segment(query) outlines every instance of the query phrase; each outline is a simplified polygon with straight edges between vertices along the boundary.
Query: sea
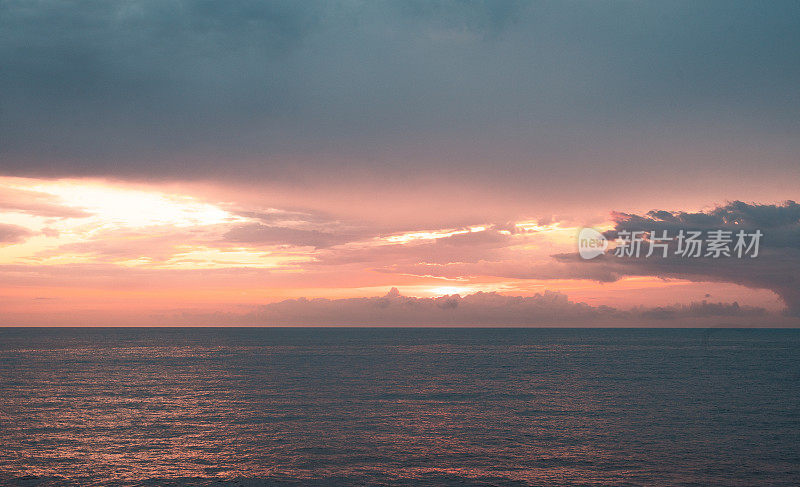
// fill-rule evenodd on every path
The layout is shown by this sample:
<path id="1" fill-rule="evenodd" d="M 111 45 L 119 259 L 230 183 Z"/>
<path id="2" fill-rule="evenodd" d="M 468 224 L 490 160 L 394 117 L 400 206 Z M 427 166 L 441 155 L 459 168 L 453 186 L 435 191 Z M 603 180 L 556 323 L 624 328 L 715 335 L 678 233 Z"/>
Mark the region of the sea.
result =
<path id="1" fill-rule="evenodd" d="M 332 328 L 219 328 L 0 328 L 0 485 L 148 486 L 373 485 L 442 486 L 605 485 L 800 486 L 800 330 L 731 329 Z"/>

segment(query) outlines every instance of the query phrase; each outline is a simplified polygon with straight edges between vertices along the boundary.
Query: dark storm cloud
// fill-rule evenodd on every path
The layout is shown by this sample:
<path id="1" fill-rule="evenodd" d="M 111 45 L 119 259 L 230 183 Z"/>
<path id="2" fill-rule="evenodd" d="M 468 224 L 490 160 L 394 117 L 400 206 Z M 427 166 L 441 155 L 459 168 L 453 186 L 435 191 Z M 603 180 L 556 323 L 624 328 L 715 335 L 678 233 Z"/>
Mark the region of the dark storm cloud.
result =
<path id="1" fill-rule="evenodd" d="M 762 242 L 763 247 L 785 247 L 800 249 L 800 204 L 790 200 L 780 204 L 751 204 L 740 201 L 734 201 L 703 212 L 694 212 L 654 210 L 643 216 L 618 212 L 613 214 L 616 225 L 615 230 L 607 233 L 607 237 L 615 238 L 619 230 L 652 232 L 661 232 L 665 230 L 671 235 L 675 235 L 680 230 L 703 230 L 723 228 L 733 230 L 743 229 L 748 231 L 761 230 L 768 231 L 768 235 Z"/>
<path id="2" fill-rule="evenodd" d="M 345 167 L 380 174 L 406 175 L 410 170 L 459 177 L 503 166 L 506 171 L 491 171 L 494 180 L 520 180 L 543 171 L 550 181 L 638 168 L 678 173 L 692 166 L 661 166 L 672 148 L 701 143 L 713 148 L 751 140 L 764 169 L 782 173 L 794 168 L 800 107 L 795 88 L 800 84 L 800 4 L 793 2 L 690 2 L 650 3 L 455 1 L 428 2 L 156 1 L 82 2 L 0 1 L 0 172 L 5 174 L 135 176 L 145 178 L 195 178 L 213 176 L 245 180 L 257 175 L 275 178 L 325 178 Z M 733 170 L 751 161 L 707 161 L 705 169 Z"/>
<path id="3" fill-rule="evenodd" d="M 655 231 L 657 235 L 666 229 L 672 237 L 681 229 L 708 230 L 721 229 L 754 231 L 759 230 L 763 233 L 757 258 L 686 258 L 671 254 L 666 258 L 622 258 L 606 255 L 592 261 L 583 261 L 573 254 L 557 256 L 558 260 L 574 272 L 585 269 L 585 277 L 591 279 L 597 274 L 618 278 L 628 275 L 649 275 L 667 278 L 678 278 L 696 281 L 727 282 L 753 287 L 773 290 L 786 304 L 788 314 L 800 316 L 800 205 L 793 201 L 788 201 L 781 204 L 752 204 L 736 201 L 702 212 L 692 213 L 661 210 L 652 211 L 645 215 L 619 213 L 615 215 L 616 223 L 615 230 L 608 234 L 613 237 L 620 231 Z"/>

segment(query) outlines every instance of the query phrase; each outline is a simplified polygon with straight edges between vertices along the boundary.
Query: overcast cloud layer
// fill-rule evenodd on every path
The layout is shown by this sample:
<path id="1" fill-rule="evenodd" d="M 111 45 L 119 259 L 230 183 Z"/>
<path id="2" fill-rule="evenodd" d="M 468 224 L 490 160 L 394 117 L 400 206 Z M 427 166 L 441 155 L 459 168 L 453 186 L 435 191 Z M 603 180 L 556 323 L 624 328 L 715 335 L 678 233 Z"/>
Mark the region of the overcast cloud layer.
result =
<path id="1" fill-rule="evenodd" d="M 690 181 L 704 175 L 732 181 L 734 172 L 751 174 L 757 184 L 798 179 L 800 54 L 800 5 L 796 2 L 465 2 L 295 2 L 115 1 L 79 2 L 5 0 L 0 3 L 0 153 L 2 174 L 193 179 L 213 177 L 251 181 L 254 176 L 289 182 L 325 181 L 334 185 L 342 173 L 376 179 L 386 176 L 466 181 L 481 175 L 483 181 L 545 189 L 556 184 L 612 183 L 623 170 L 633 178 L 673 177 Z"/>

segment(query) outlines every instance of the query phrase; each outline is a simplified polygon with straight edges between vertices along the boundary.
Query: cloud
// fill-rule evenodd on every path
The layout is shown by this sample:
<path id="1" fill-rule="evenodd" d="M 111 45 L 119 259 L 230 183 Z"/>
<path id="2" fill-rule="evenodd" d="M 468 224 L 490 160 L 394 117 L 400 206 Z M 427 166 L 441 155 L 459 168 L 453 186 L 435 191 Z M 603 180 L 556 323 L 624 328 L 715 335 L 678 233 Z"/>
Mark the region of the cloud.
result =
<path id="1" fill-rule="evenodd" d="M 44 282 L 50 288 L 62 288 L 67 290 L 67 297 L 71 289 L 96 289 L 125 291 L 134 289 L 156 293 L 164 289 L 177 289 L 181 290 L 202 288 L 206 286 L 217 289 L 233 288 L 237 286 L 254 287 L 265 282 L 270 276 L 270 271 L 260 268 L 238 267 L 186 269 L 165 269 L 117 265 L 101 262 L 48 265 L 18 264 L 0 265 L 0 282 L 4 285 L 31 288 L 42 287 Z M 72 304 L 77 306 L 81 303 L 77 301 Z M 125 297 L 124 292 L 119 295 Z"/>
<path id="2" fill-rule="evenodd" d="M 318 248 L 325 248 L 352 240 L 354 236 L 342 235 L 313 230 L 300 229 L 265 225 L 257 223 L 238 225 L 224 234 L 223 239 L 228 242 L 254 246 L 271 245 L 308 246 Z"/>
<path id="3" fill-rule="evenodd" d="M 473 276 L 488 276 L 512 279 L 536 279 L 540 280 L 561 279 L 588 279 L 600 282 L 616 282 L 621 277 L 620 273 L 605 266 L 592 266 L 574 265 L 582 263 L 574 260 L 566 260 L 566 256 L 560 256 L 554 261 L 538 263 L 528 263 L 522 255 L 518 255 L 516 259 L 498 261 L 482 260 L 480 254 L 476 254 L 473 262 L 456 261 L 450 262 L 425 262 L 393 263 L 381 265 L 378 270 L 382 272 L 432 276 L 450 279 L 458 279 Z"/>
<path id="4" fill-rule="evenodd" d="M 691 182 L 701 173 L 732 182 L 745 171 L 761 182 L 797 181 L 799 50 L 797 2 L 707 2 L 688 4 L 653 2 L 618 5 L 551 2 L 337 2 L 245 1 L 219 7 L 204 1 L 58 2 L 0 1 L 0 64 L 5 68 L 0 83 L 0 152 L 3 174 L 42 176 L 101 176 L 146 179 L 204 179 L 280 183 L 309 192 L 309 182 L 352 188 L 359 177 L 379 186 L 376 206 L 385 186 L 461 181 L 485 183 L 499 193 L 552 194 L 567 184 L 578 194 L 590 194 L 598 182 L 624 189 L 614 175 L 635 167 L 651 181 L 660 176 Z M 760 172 L 750 170 L 758 159 Z"/>
<path id="5" fill-rule="evenodd" d="M 0 245 L 4 245 L 18 243 L 33 235 L 34 233 L 28 229 L 17 225 L 5 224 L 0 223 Z"/>
<path id="6" fill-rule="evenodd" d="M 574 253 L 555 256 L 559 262 L 573 268 L 584 268 L 587 274 L 596 273 L 616 278 L 628 275 L 644 275 L 712 282 L 728 282 L 755 288 L 769 289 L 777 294 L 785 303 L 789 314 L 800 316 L 800 205 L 793 201 L 787 201 L 781 204 L 757 204 L 734 201 L 705 211 L 690 213 L 677 211 L 655 210 L 643 215 L 620 213 L 615 214 L 616 225 L 614 230 L 607 235 L 613 239 L 619 231 L 654 231 L 659 234 L 666 229 L 672 237 L 681 229 L 706 231 L 716 229 L 763 231 L 758 258 L 683 258 L 670 252 L 667 258 L 621 258 L 609 255 L 589 261 L 582 261 Z"/>
<path id="7" fill-rule="evenodd" d="M 731 303 L 716 303 L 705 301 L 699 302 L 693 302 L 687 305 L 678 305 L 647 308 L 640 308 L 637 310 L 639 315 L 644 318 L 650 318 L 662 320 L 672 320 L 684 317 L 704 317 L 727 316 L 761 317 L 767 314 L 766 310 L 760 307 L 740 306 L 737 302 Z"/>
<path id="8" fill-rule="evenodd" d="M 115 262 L 139 259 L 144 259 L 154 262 L 166 261 L 178 254 L 188 244 L 202 245 L 203 240 L 202 235 L 189 231 L 176 231 L 170 228 L 164 229 L 152 229 L 148 232 L 119 230 L 114 232 L 99 233 L 88 240 L 63 244 L 55 248 L 40 252 L 35 256 L 39 258 L 54 257 L 66 255 L 83 254 L 90 256 L 94 262 Z"/>
<path id="9" fill-rule="evenodd" d="M 670 326 L 693 326 L 716 323 L 725 318 L 731 323 L 752 324 L 752 317 L 767 317 L 767 312 L 761 308 L 741 306 L 736 303 L 714 303 L 704 302 L 657 308 L 635 308 L 631 310 L 621 310 L 605 306 L 594 306 L 569 300 L 566 295 L 549 291 L 531 296 L 512 296 L 480 292 L 463 296 L 455 295 L 425 298 L 404 296 L 394 287 L 385 296 L 341 299 L 292 299 L 265 305 L 246 315 L 217 314 L 207 318 L 218 323 L 237 323 L 261 325 L 383 325 L 514 326 L 664 326 L 666 320 Z M 203 321 L 204 317 L 187 315 L 183 318 Z"/>
<path id="10" fill-rule="evenodd" d="M 769 231 L 762 242 L 762 246 L 768 248 L 793 248 L 800 249 L 800 204 L 789 200 L 779 204 L 758 204 L 735 201 L 701 212 L 653 210 L 643 216 L 619 212 L 613 213 L 613 218 L 616 223 L 615 231 L 609 232 L 607 236 L 616 239 L 616 232 L 622 230 L 647 232 L 654 230 L 660 233 L 665 230 L 671 235 L 675 235 L 680 230 L 694 230 L 723 229 L 752 231 L 757 229 Z"/>
<path id="11" fill-rule="evenodd" d="M 593 308 L 587 305 L 568 301 L 566 296 L 555 293 L 547 293 L 528 298 L 508 297 L 493 293 L 478 293 L 462 297 L 456 295 L 433 298 L 404 297 L 394 288 L 383 297 L 336 299 L 297 299 L 266 305 L 248 317 L 252 320 L 263 320 L 264 324 L 313 324 L 392 325 L 423 324 L 440 325 L 444 324 L 457 325 L 491 324 L 498 325 L 528 324 L 538 322 L 549 322 L 554 324 L 588 320 L 592 316 L 598 317 L 611 310 Z"/>
<path id="12" fill-rule="evenodd" d="M 502 258 L 510 255 L 509 247 L 513 243 L 511 237 L 500 233 L 493 228 L 489 227 L 484 230 L 472 231 L 466 228 L 453 230 L 399 232 L 394 235 L 371 235 L 355 245 L 325 249 L 317 255 L 316 266 L 331 266 L 356 263 L 386 271 L 393 269 L 403 269 L 401 273 L 415 265 L 444 264 L 455 262 L 477 262 L 483 259 Z M 412 236 L 416 234 L 430 234 L 428 238 L 412 238 L 403 241 L 404 236 Z M 437 232 L 444 234 L 433 236 Z M 390 238 L 399 238 L 394 241 Z"/>
<path id="13" fill-rule="evenodd" d="M 91 216 L 89 213 L 82 209 L 63 205 L 57 197 L 53 195 L 36 191 L 26 190 L 0 186 L 0 211 L 20 212 L 43 217 L 70 218 L 81 218 Z"/>

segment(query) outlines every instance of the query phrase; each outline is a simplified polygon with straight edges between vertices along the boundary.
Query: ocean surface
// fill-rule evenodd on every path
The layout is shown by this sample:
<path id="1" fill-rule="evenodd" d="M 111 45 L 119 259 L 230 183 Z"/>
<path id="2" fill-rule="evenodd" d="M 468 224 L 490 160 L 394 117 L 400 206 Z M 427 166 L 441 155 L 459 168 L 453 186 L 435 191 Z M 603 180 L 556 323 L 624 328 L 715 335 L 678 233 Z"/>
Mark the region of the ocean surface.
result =
<path id="1" fill-rule="evenodd" d="M 696 485 L 800 485 L 800 330 L 486 329 L 358 329 L 354 328 L 202 329 L 15 329 L 0 329 L 0 485 Z"/>

